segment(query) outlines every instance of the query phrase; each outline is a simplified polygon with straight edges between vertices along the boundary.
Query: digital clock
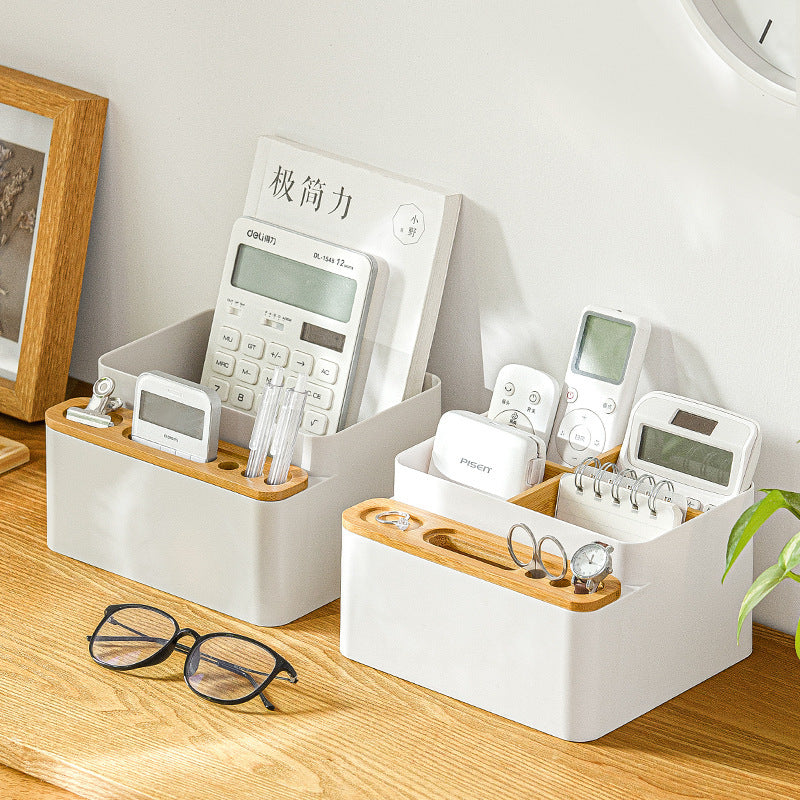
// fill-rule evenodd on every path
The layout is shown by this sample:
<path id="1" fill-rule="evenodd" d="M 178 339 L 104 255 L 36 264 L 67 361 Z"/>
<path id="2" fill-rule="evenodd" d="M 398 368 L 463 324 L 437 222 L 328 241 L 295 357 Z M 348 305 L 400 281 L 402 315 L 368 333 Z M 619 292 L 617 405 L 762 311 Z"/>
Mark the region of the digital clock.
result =
<path id="1" fill-rule="evenodd" d="M 676 492 L 686 495 L 690 506 L 701 509 L 718 504 L 748 488 L 751 484 L 761 447 L 761 436 L 759 424 L 753 420 L 711 405 L 664 392 L 656 391 L 643 396 L 633 408 L 618 462 L 621 469 L 627 468 L 650 473 L 673 482 Z"/>

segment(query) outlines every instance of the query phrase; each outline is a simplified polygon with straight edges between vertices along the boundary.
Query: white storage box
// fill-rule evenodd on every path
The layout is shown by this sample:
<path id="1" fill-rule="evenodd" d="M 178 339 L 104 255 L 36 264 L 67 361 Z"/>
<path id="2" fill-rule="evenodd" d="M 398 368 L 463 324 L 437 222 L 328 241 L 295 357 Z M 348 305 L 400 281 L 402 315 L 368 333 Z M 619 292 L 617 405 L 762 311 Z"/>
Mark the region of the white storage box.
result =
<path id="1" fill-rule="evenodd" d="M 440 415 L 440 380 L 428 375 L 422 393 L 336 434 L 322 437 L 300 434 L 293 464 L 303 461 L 308 477 L 308 488 L 281 499 L 247 496 L 225 485 L 215 485 L 193 474 L 183 474 L 156 457 L 154 464 L 140 455 L 159 452 L 132 442 L 116 448 L 74 435 L 78 429 L 93 430 L 73 422 L 73 430 L 49 420 L 46 433 L 48 546 L 53 550 L 258 625 L 284 625 L 340 596 L 341 510 L 368 496 L 390 492 L 396 453 L 435 431 Z M 212 314 L 206 312 L 101 357 L 100 374 L 113 376 L 122 399 L 132 401 L 136 374 L 154 369 L 199 381 L 204 351 Z M 210 468 L 227 461 L 231 473 L 244 469 L 248 452 L 222 442 L 220 455 Z M 66 403 L 50 410 L 62 423 Z"/>
<path id="2" fill-rule="evenodd" d="M 525 593 L 497 576 L 522 574 L 507 555 L 505 535 L 514 523 L 526 523 L 537 536 L 555 535 L 570 555 L 581 545 L 599 538 L 595 533 L 553 518 L 560 469 L 548 464 L 547 481 L 508 502 L 426 474 L 433 441 L 429 439 L 397 457 L 395 498 L 364 503 L 346 512 L 343 524 L 341 630 L 341 651 L 345 656 L 572 742 L 594 740 L 751 654 L 751 625 L 744 625 L 739 646 L 736 641 L 738 609 L 752 578 L 752 546 L 748 546 L 722 585 L 727 538 L 733 524 L 753 499 L 752 489 L 650 541 L 632 543 L 601 537 L 614 547 L 614 574 L 622 584 L 620 597 L 586 614 Z M 397 529 L 375 522 L 375 514 L 394 509 L 409 511 L 422 539 L 415 548 L 401 546 Z M 465 538 L 482 541 L 481 547 L 459 545 Z M 452 532 L 430 539 L 435 528 Z"/>

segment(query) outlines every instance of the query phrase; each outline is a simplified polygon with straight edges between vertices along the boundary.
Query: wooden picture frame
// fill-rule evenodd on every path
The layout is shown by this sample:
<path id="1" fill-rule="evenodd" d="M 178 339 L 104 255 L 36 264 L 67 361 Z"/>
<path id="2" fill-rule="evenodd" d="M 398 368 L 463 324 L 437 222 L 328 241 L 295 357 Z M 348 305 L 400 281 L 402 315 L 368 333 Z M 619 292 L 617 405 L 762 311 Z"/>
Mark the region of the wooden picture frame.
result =
<path id="1" fill-rule="evenodd" d="M 5 67 L 0 66 L 0 143 L 4 138 L 2 113 L 19 114 L 23 112 L 52 120 L 43 184 L 39 196 L 33 242 L 29 245 L 30 261 L 25 308 L 17 338 L 19 352 L 14 380 L 0 376 L 0 412 L 27 421 L 42 420 L 46 409 L 64 399 L 66 390 L 100 160 L 108 100 L 102 97 Z"/>

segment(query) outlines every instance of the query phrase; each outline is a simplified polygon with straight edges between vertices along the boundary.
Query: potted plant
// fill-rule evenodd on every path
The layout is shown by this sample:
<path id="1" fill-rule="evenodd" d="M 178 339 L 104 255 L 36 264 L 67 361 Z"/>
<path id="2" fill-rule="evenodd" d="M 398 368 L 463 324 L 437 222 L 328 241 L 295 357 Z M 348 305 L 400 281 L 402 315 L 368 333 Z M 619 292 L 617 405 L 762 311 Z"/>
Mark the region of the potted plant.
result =
<path id="1" fill-rule="evenodd" d="M 800 520 L 800 494 L 776 489 L 769 489 L 761 500 L 755 503 L 746 510 L 732 528 L 727 547 L 726 564 L 723 580 L 740 554 L 763 524 L 776 511 L 784 507 Z M 800 531 L 786 543 L 779 556 L 777 563 L 769 567 L 757 577 L 747 592 L 742 602 L 738 618 L 737 641 L 744 621 L 753 608 L 783 580 L 788 579 L 800 582 L 800 576 L 791 571 L 800 564 Z M 800 623 L 799 621 L 795 637 L 795 650 L 800 659 Z"/>

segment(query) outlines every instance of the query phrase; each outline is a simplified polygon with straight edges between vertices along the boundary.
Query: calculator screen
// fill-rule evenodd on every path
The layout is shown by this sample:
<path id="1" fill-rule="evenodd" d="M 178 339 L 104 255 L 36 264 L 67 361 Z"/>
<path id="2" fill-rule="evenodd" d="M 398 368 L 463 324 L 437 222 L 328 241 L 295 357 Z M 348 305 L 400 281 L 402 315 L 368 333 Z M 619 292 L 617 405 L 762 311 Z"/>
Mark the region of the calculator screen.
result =
<path id="1" fill-rule="evenodd" d="M 350 320 L 357 287 L 356 280 L 244 244 L 239 244 L 231 279 L 233 286 L 289 305 L 345 323 Z"/>
<path id="2" fill-rule="evenodd" d="M 733 463 L 733 453 L 702 442 L 697 442 L 669 432 L 643 425 L 638 452 L 639 459 L 722 486 L 727 486 L 729 482 Z"/>

